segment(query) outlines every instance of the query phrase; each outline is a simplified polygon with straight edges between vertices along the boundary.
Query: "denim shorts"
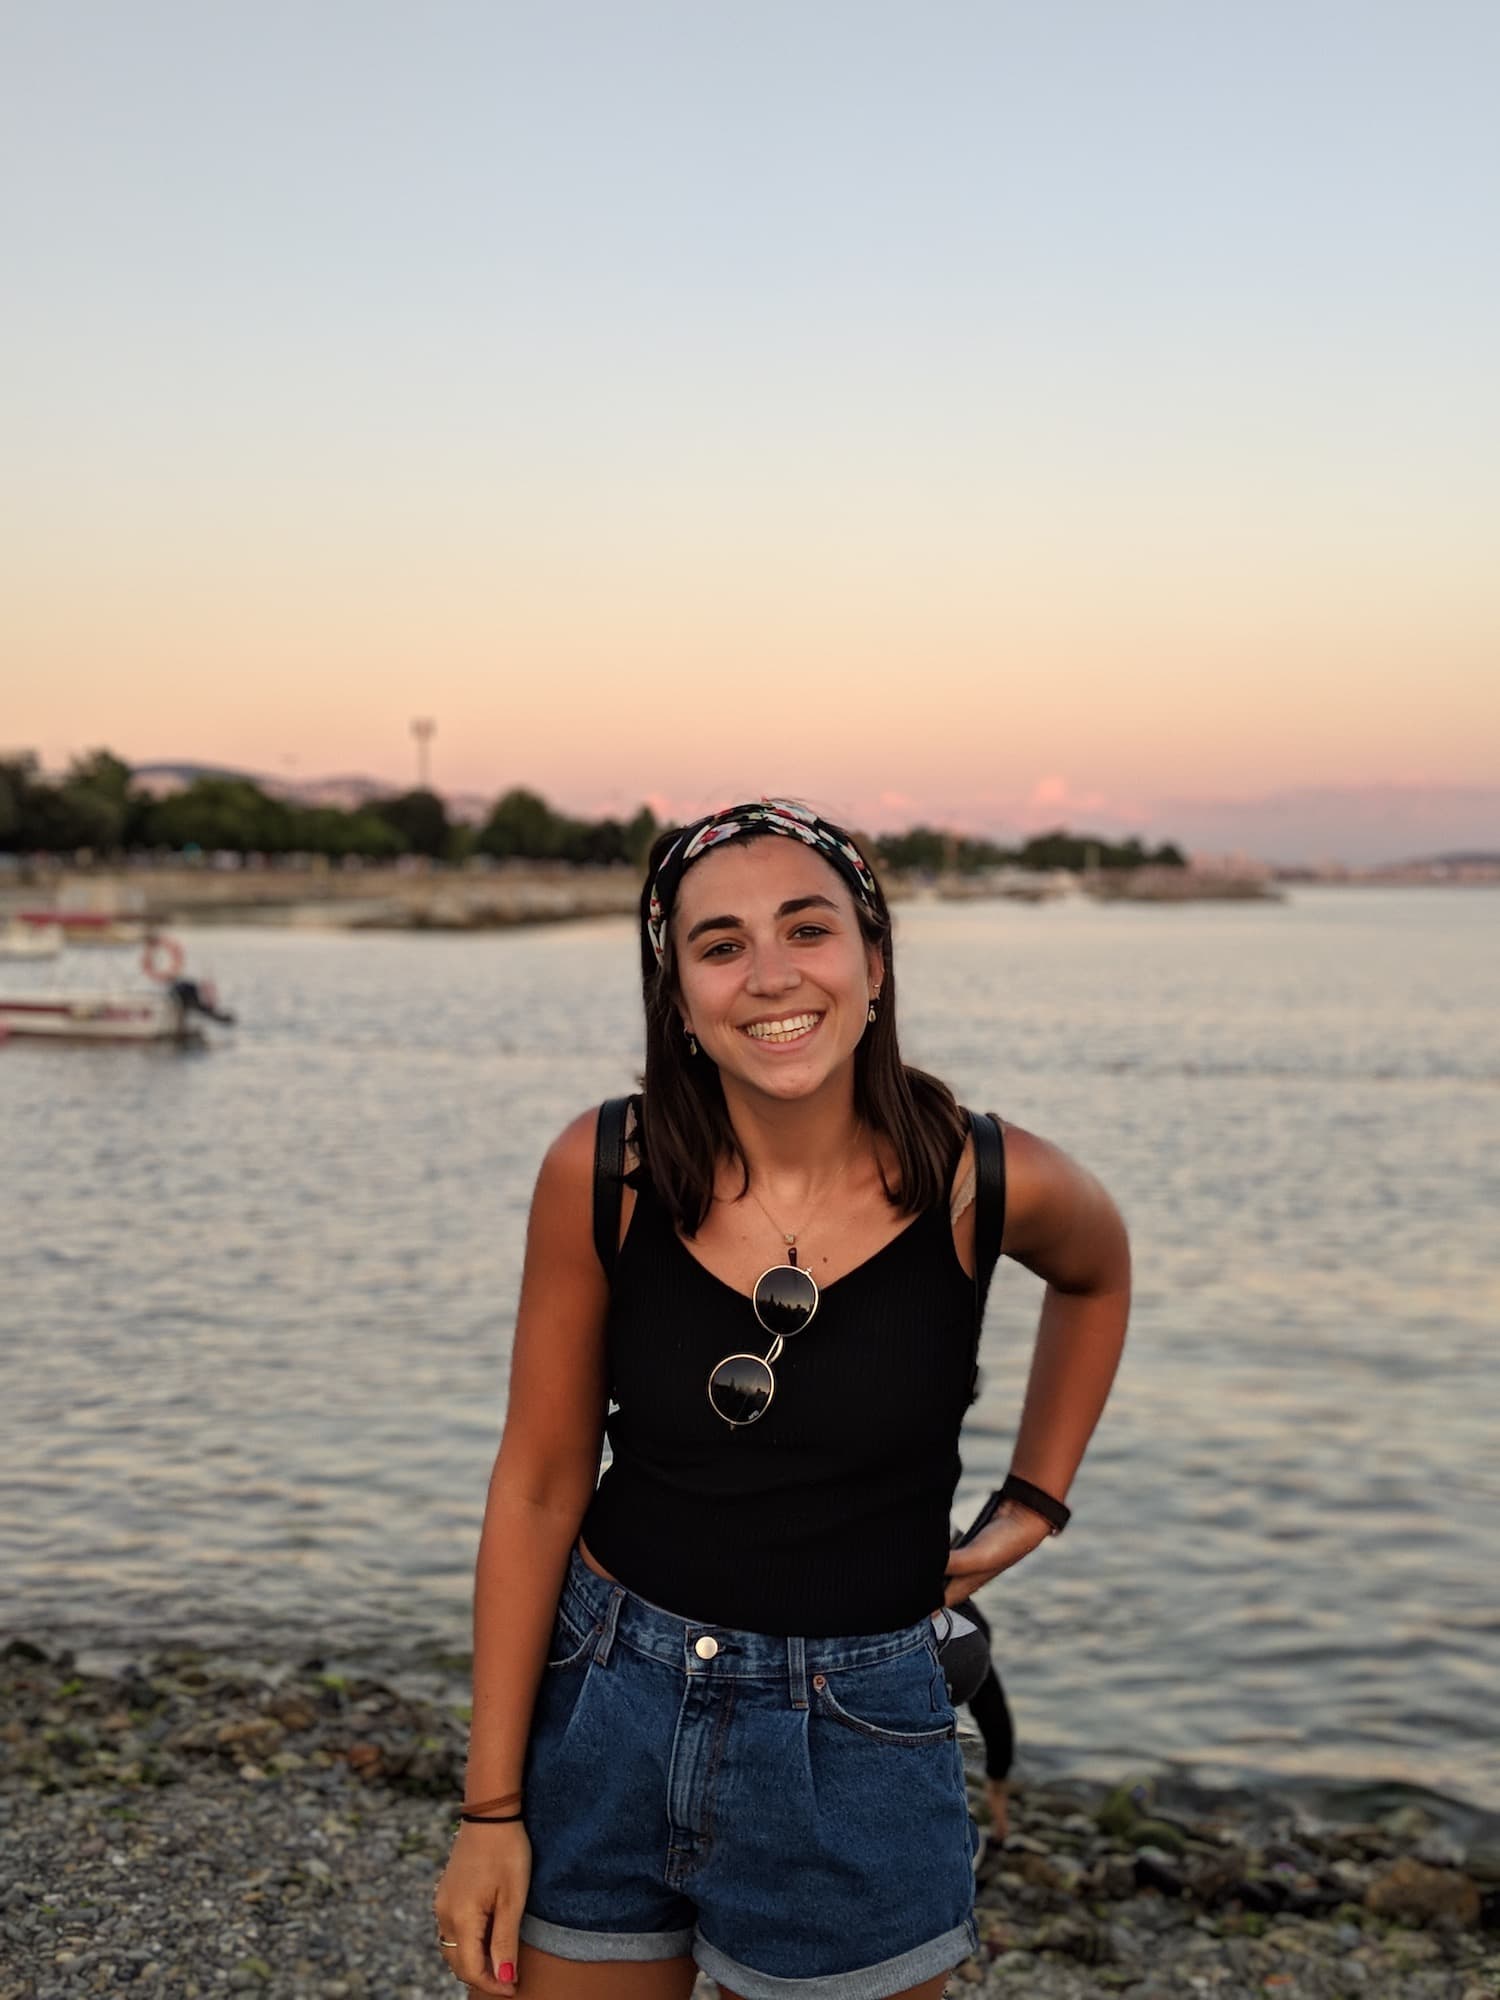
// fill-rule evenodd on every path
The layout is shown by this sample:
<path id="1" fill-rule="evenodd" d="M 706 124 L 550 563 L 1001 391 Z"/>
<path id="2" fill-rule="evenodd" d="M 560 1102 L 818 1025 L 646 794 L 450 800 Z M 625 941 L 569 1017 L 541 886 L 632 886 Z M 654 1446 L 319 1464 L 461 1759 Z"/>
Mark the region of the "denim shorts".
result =
<path id="1" fill-rule="evenodd" d="M 696 1622 L 666 1612 L 590 1570 L 573 1551 L 535 1708 L 524 1780 L 534 1870 L 520 1936 L 532 1946 L 571 1961 L 640 1961 L 690 1955 L 709 1976 L 751 2000 L 886 2000 L 957 1965 L 975 1949 L 972 1860 L 978 1834 L 968 1815 L 964 1769 L 930 1619 L 887 1633 L 845 1638 L 776 1637 Z"/>

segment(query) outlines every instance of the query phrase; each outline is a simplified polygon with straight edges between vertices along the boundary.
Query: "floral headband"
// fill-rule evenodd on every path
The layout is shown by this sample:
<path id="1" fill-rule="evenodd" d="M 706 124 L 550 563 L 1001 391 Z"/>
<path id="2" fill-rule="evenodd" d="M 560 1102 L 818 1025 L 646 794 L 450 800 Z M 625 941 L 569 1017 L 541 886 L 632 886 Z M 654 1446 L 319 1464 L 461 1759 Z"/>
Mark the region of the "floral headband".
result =
<path id="1" fill-rule="evenodd" d="M 725 809 L 685 829 L 663 858 L 650 886 L 646 927 L 658 966 L 664 963 L 669 916 L 683 871 L 708 848 L 752 829 L 797 838 L 824 855 L 850 886 L 857 900 L 873 915 L 879 915 L 879 893 L 868 864 L 848 836 L 801 805 L 782 800 L 766 799 Z"/>

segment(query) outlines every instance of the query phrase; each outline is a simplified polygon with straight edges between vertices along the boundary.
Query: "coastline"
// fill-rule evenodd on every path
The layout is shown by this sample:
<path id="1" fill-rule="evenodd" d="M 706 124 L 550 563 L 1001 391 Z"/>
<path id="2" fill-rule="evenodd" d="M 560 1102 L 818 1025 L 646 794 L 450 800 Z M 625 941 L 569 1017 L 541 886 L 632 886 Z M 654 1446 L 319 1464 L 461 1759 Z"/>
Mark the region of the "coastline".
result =
<path id="1" fill-rule="evenodd" d="M 249 1668 L 186 1642 L 141 1649 L 108 1672 L 81 1669 L 67 1647 L 17 1635 L 0 1652 L 0 2000 L 52 2000 L 119 1989 L 174 1996 L 236 1990 L 284 2000 L 423 2000 L 457 1990 L 432 1944 L 431 1893 L 448 1851 L 464 1771 L 465 1707 L 396 1691 L 386 1680 L 332 1674 L 317 1657 Z M 1285 1993 L 1310 2000 L 1479 2000 L 1500 1990 L 1500 1841 L 1492 1818 L 1473 1813 L 1467 1838 L 1412 1802 L 1363 1821 L 1316 1819 L 1303 1802 L 1272 1790 L 1211 1795 L 1149 1779 L 1119 1788 L 1059 1779 L 1015 1784 L 1010 1837 L 986 1850 L 978 1871 L 979 1952 L 954 1974 L 952 1993 L 1045 2000 Z M 971 1802 L 983 1821 L 981 1771 L 971 1755 Z"/>
<path id="2" fill-rule="evenodd" d="M 468 933 L 611 916 L 636 916 L 642 882 L 634 868 L 530 861 L 450 866 L 412 860 L 347 868 L 326 863 L 235 866 L 165 864 L 122 869 L 50 870 L 26 887 L 0 885 L 0 919 L 46 904 L 152 926 L 250 924 L 287 928 Z M 1071 898 L 1097 902 L 1163 905 L 1283 901 L 1283 893 L 1265 877 L 1178 869 L 1146 868 L 1085 876 L 1004 869 L 928 877 L 891 871 L 885 880 L 888 901 L 1045 903 Z"/>

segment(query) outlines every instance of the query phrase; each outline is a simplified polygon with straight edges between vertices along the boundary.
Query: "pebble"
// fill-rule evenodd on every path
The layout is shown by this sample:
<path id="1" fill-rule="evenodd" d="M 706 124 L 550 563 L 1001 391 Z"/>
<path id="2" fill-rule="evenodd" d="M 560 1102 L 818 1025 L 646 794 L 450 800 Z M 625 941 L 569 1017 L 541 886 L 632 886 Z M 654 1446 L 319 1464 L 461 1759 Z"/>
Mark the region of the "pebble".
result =
<path id="1" fill-rule="evenodd" d="M 204 2000 L 223 1992 L 292 2000 L 463 2000 L 434 1945 L 433 1892 L 453 1837 L 452 1801 L 461 1794 L 467 1728 L 460 1714 L 365 1681 L 340 1684 L 313 1660 L 258 1679 L 176 1645 L 156 1650 L 113 1679 L 77 1674 L 69 1655 L 12 1639 L 0 1660 L 0 2000 L 79 2000 L 128 1990 L 165 2000 Z M 1494 1842 L 1469 1855 L 1424 1807 L 1398 1807 L 1374 1827 L 1315 1826 L 1295 1803 L 1272 1796 L 1186 1804 L 1144 1780 L 1108 1790 L 1080 1782 L 1012 1785 L 1012 1836 L 981 1862 L 975 1913 L 982 1946 L 950 1980 L 950 1991 L 983 2000 L 1177 2000 L 1280 1994 L 1311 2000 L 1491 2000 L 1500 1990 L 1500 1950 L 1489 1889 L 1500 1874 Z M 982 1818 L 983 1781 L 976 1767 L 970 1796 Z M 717 1989 L 700 1977 L 693 2000 L 712 2000 Z"/>

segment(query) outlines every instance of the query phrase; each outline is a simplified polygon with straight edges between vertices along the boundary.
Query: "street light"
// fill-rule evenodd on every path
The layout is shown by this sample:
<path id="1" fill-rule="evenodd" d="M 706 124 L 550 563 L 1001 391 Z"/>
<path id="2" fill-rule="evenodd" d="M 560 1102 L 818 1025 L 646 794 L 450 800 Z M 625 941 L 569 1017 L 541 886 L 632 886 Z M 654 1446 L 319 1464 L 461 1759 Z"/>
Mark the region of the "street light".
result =
<path id="1" fill-rule="evenodd" d="M 417 743 L 419 788 L 423 790 L 430 790 L 429 746 L 435 731 L 435 721 L 430 718 L 417 718 L 410 723 L 411 732 Z"/>

